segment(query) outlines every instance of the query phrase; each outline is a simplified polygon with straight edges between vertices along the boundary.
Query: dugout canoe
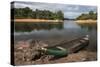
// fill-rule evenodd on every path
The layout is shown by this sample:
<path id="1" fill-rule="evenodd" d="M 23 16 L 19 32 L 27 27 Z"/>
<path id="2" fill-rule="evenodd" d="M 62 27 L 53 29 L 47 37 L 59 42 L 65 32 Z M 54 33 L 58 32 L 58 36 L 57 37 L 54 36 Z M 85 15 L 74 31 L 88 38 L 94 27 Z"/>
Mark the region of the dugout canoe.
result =
<path id="1" fill-rule="evenodd" d="M 48 47 L 44 47 L 40 49 L 45 52 L 45 54 L 49 55 L 53 55 L 55 57 L 61 57 L 66 56 L 71 53 L 74 53 L 79 51 L 87 46 L 88 46 L 89 42 L 89 36 L 88 35 L 84 36 L 80 38 L 75 39 L 68 42 L 63 41 L 63 42 L 58 44 L 54 46 Z"/>

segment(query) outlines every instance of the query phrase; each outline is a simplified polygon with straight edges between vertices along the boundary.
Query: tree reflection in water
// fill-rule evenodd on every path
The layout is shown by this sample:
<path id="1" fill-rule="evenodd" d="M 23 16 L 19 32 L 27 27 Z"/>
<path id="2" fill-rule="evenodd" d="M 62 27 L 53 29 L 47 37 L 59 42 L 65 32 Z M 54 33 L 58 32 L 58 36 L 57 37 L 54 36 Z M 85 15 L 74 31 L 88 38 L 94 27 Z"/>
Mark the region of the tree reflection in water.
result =
<path id="1" fill-rule="evenodd" d="M 37 23 L 32 23 L 26 22 L 28 23 L 24 22 L 26 23 L 22 22 L 18 22 L 20 23 L 15 22 L 15 31 L 18 32 L 30 32 L 34 30 L 43 30 L 41 29 L 46 30 L 50 30 L 54 28 L 58 29 L 60 29 L 58 30 L 63 29 L 63 23 L 62 22 L 58 22 L 54 23 L 52 22 L 46 23 L 48 22 L 40 23 L 42 22 L 39 23 L 35 22 Z"/>
<path id="2" fill-rule="evenodd" d="M 81 23 L 83 24 L 78 24 L 81 28 L 86 30 L 89 31 L 93 30 L 93 29 L 97 30 L 97 24 L 96 23 L 92 24 L 94 23 L 90 24 L 87 24 L 83 23 L 85 24 Z"/>

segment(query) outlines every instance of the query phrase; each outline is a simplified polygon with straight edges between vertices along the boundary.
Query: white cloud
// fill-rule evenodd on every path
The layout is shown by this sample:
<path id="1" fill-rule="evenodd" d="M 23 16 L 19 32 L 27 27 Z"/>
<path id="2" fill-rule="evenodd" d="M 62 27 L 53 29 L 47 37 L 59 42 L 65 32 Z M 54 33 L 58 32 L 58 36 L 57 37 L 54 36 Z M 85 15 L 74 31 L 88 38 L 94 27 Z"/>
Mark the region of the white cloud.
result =
<path id="1" fill-rule="evenodd" d="M 76 18 L 78 16 L 82 14 L 79 12 L 65 12 L 64 15 L 66 17 L 72 18 Z"/>
<path id="2" fill-rule="evenodd" d="M 64 12 L 64 17 L 73 18 L 74 18 L 80 15 L 80 14 L 85 12 L 85 13 L 90 11 L 91 10 L 96 11 L 97 8 L 92 6 L 88 6 L 76 5 L 71 5 L 63 4 L 59 4 L 51 3 L 53 4 L 49 3 L 45 3 L 35 2 L 15 2 L 15 7 L 19 8 L 28 7 L 29 7 L 34 10 L 35 9 L 45 10 L 43 9 L 47 10 L 54 11 L 54 12 L 60 10 L 63 12 Z"/>
<path id="3" fill-rule="evenodd" d="M 75 11 L 79 10 L 79 6 L 67 6 L 66 9 L 70 11 Z"/>

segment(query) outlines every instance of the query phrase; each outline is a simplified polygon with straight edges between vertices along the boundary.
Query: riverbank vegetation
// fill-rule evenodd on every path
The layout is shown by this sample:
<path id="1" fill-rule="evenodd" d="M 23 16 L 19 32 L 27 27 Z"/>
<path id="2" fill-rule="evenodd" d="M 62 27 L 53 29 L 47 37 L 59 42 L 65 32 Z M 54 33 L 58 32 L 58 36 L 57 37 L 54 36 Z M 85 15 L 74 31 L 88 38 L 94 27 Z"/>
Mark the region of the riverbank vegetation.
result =
<path id="1" fill-rule="evenodd" d="M 12 11 L 14 11 L 14 19 L 42 19 L 49 20 L 47 19 L 52 20 L 63 20 L 64 16 L 63 12 L 59 10 L 59 11 L 54 12 L 47 10 L 41 10 L 37 9 L 33 10 L 28 7 L 24 7 L 26 8 L 13 8 Z"/>
<path id="2" fill-rule="evenodd" d="M 91 24 L 92 23 L 93 24 L 97 22 L 97 12 L 90 11 L 89 13 L 85 13 L 80 15 L 80 16 L 77 17 L 75 22 L 79 23 L 80 25 L 80 23 L 83 24 L 83 23 L 87 24 Z"/>
<path id="3" fill-rule="evenodd" d="M 89 13 L 84 13 L 77 17 L 76 20 L 86 20 L 90 19 L 93 20 L 97 20 L 97 12 L 90 11 Z"/>

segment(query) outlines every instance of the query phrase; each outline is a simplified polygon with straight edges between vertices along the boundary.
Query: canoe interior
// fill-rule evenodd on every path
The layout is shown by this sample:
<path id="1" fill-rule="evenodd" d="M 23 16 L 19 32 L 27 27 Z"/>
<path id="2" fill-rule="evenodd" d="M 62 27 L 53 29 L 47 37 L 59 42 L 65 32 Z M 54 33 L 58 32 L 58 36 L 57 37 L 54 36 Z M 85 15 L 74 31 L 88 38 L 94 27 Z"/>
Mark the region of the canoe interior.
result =
<path id="1" fill-rule="evenodd" d="M 64 41 L 63 41 L 60 43 L 53 46 L 47 47 L 45 48 L 50 49 L 55 49 L 56 50 L 55 46 L 56 47 L 58 46 L 64 48 L 65 49 L 70 53 L 76 52 L 76 51 L 80 50 L 80 49 L 85 47 L 88 46 L 89 40 L 87 40 L 83 39 L 87 37 L 85 36 L 75 39 L 72 40 L 68 42 Z M 88 37 L 88 39 L 89 39 L 89 38 Z"/>

